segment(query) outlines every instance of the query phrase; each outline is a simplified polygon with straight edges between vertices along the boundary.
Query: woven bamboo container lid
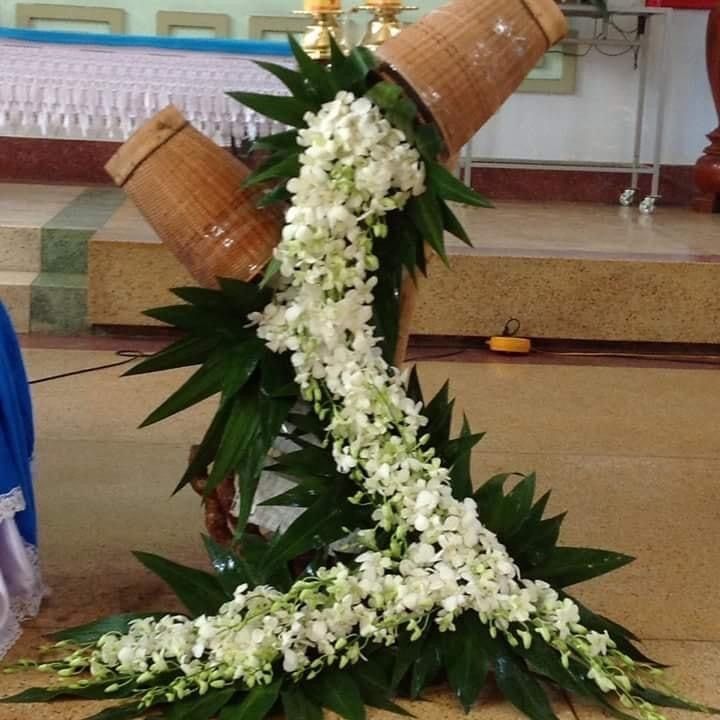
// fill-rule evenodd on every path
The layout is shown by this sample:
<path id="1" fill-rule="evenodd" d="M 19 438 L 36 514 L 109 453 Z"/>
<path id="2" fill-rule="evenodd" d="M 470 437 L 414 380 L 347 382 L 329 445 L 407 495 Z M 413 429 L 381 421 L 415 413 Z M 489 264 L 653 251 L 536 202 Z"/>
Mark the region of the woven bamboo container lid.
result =
<path id="1" fill-rule="evenodd" d="M 244 164 L 192 127 L 175 107 L 169 106 L 141 126 L 107 163 L 106 170 L 117 184 L 124 188 L 162 240 L 202 286 L 214 287 L 218 276 L 249 280 L 258 274 L 269 260 L 281 236 L 282 214 L 278 209 L 258 210 L 257 205 L 261 191 L 241 187 L 250 172 Z"/>
<path id="2" fill-rule="evenodd" d="M 445 140 L 447 156 L 458 152 L 516 89 L 546 51 L 567 33 L 566 20 L 554 0 L 451 0 L 386 42 L 377 51 L 385 66 L 383 73 L 400 82 L 419 104 L 426 117 L 436 123 Z"/>

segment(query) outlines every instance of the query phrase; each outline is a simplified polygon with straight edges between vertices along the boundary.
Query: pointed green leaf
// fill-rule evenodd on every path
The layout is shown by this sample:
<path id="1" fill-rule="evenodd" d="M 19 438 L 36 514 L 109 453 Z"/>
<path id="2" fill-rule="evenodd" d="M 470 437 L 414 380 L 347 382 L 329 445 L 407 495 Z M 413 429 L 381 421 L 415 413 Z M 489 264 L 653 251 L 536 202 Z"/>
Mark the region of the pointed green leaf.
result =
<path id="1" fill-rule="evenodd" d="M 664 693 L 655 689 L 636 685 L 633 689 L 633 694 L 656 706 L 673 708 L 712 714 L 720 714 L 720 709 L 711 707 L 677 696 Z"/>
<path id="2" fill-rule="evenodd" d="M 509 654 L 502 654 L 495 659 L 495 674 L 497 685 L 503 696 L 528 717 L 532 720 L 557 720 L 545 692 L 539 683 Z"/>
<path id="3" fill-rule="evenodd" d="M 71 697 L 92 700 L 109 700 L 109 696 L 104 689 L 111 685 L 111 681 L 105 681 L 84 687 L 76 688 L 60 685 L 49 688 L 30 688 L 15 695 L 0 698 L 0 703 L 11 704 L 40 703 L 47 703 L 63 697 Z M 113 694 L 114 698 L 127 697 L 137 691 L 127 687 Z"/>
<path id="4" fill-rule="evenodd" d="M 287 189 L 285 180 L 283 181 L 270 191 L 264 194 L 258 203 L 258 208 L 263 209 L 279 203 L 283 203 L 288 201 L 291 199 L 292 195 Z M 274 257 L 270 262 L 274 261 Z"/>
<path id="5" fill-rule="evenodd" d="M 232 403 L 224 403 L 218 410 L 214 416 L 193 458 L 189 463 L 180 481 L 174 490 L 173 495 L 196 478 L 205 474 L 209 466 L 213 461 L 217 453 L 233 408 Z"/>
<path id="6" fill-rule="evenodd" d="M 531 510 L 536 484 L 536 478 L 533 472 L 521 479 L 503 500 L 499 524 L 496 531 L 503 539 L 510 538 L 522 525 Z"/>
<path id="7" fill-rule="evenodd" d="M 599 549 L 566 547 L 555 547 L 548 560 L 540 566 L 532 569 L 528 577 L 542 579 L 557 587 L 563 587 L 586 581 L 599 576 L 613 571 L 633 561 L 632 557 L 622 554 Z"/>
<path id="8" fill-rule="evenodd" d="M 262 288 L 255 283 L 249 283 L 233 278 L 227 278 L 219 277 L 218 281 L 222 293 L 231 300 L 240 313 L 246 315 L 252 312 L 261 310 L 271 301 L 272 295 L 271 291 Z"/>
<path id="9" fill-rule="evenodd" d="M 231 549 L 216 542 L 210 537 L 203 535 L 202 538 L 212 566 L 223 589 L 231 595 L 239 584 L 247 583 L 253 587 L 262 583 L 262 578 L 255 574 L 251 565 L 243 558 L 239 556 Z"/>
<path id="10" fill-rule="evenodd" d="M 422 648 L 420 655 L 413 664 L 410 686 L 410 694 L 411 698 L 415 698 L 419 697 L 427 685 L 431 683 L 436 679 L 442 668 L 443 662 L 440 633 L 434 629 L 429 634 Z"/>
<path id="11" fill-rule="evenodd" d="M 304 115 L 308 112 L 314 112 L 317 108 L 312 104 L 293 97 L 277 96 L 246 92 L 231 92 L 227 94 L 242 104 L 269 118 L 293 127 L 305 127 Z"/>
<path id="12" fill-rule="evenodd" d="M 295 129 L 260 137 L 253 143 L 253 150 L 268 150 L 274 152 L 280 151 L 289 152 L 296 150 L 298 146 L 297 140 L 298 138 L 298 131 Z"/>
<path id="13" fill-rule="evenodd" d="M 139 427 L 144 428 L 161 421 L 207 399 L 213 395 L 219 393 L 222 388 L 226 373 L 227 365 L 223 356 L 209 361 L 200 368 L 177 390 L 142 422 Z"/>
<path id="14" fill-rule="evenodd" d="M 86 720 L 132 720 L 145 717 L 148 712 L 148 708 L 140 708 L 137 702 L 125 705 L 108 708 L 83 719 Z"/>
<path id="15" fill-rule="evenodd" d="M 475 611 L 465 613 L 454 621 L 456 631 L 441 633 L 443 656 L 449 683 L 467 713 L 474 704 L 485 684 L 492 659 L 482 642 L 478 642 L 478 635 L 487 633 Z"/>
<path id="16" fill-rule="evenodd" d="M 531 568 L 545 563 L 553 552 L 559 537 L 561 526 L 567 513 L 563 513 L 552 518 L 545 519 L 533 526 L 521 527 L 513 540 L 506 544 L 525 575 Z"/>
<path id="17" fill-rule="evenodd" d="M 342 538 L 347 534 L 344 529 L 346 525 L 346 509 L 339 501 L 338 493 L 328 493 L 319 497 L 303 514 L 298 517 L 278 539 L 274 547 L 270 549 L 265 561 L 267 566 L 274 568 L 300 555 L 313 548 L 330 544 Z"/>
<path id="18" fill-rule="evenodd" d="M 323 720 L 323 713 L 322 708 L 309 699 L 302 691 L 299 687 L 291 687 L 282 693 L 282 703 L 284 712 L 287 720 Z"/>
<path id="19" fill-rule="evenodd" d="M 240 704 L 226 706 L 220 714 L 220 720 L 261 720 L 269 714 L 279 697 L 282 680 L 278 680 L 270 685 L 260 686 L 256 686 L 250 690 Z"/>
<path id="20" fill-rule="evenodd" d="M 437 160 L 438 155 L 443 151 L 443 140 L 435 125 L 423 124 L 416 129 L 415 143 L 418 150 L 421 154 L 426 163 Z"/>
<path id="21" fill-rule="evenodd" d="M 396 647 L 395 660 L 390 682 L 390 687 L 394 692 L 420 655 L 427 636 L 424 636 L 414 641 L 410 641 L 410 634 L 406 632 L 400 634 Z"/>
<path id="22" fill-rule="evenodd" d="M 314 101 L 306 84 L 305 79 L 301 73 L 286 66 L 264 61 L 255 60 L 254 63 L 277 78 L 284 84 L 294 97 L 301 99 L 309 103 Z"/>
<path id="23" fill-rule="evenodd" d="M 417 370 L 417 363 L 411 369 L 408 380 L 407 391 L 408 396 L 415 402 L 419 402 L 424 403 L 422 391 Z"/>
<path id="24" fill-rule="evenodd" d="M 230 327 L 235 324 L 237 330 L 242 330 L 242 323 L 238 323 L 228 312 L 220 312 L 187 304 L 162 307 L 146 310 L 143 314 L 166 324 L 200 335 L 210 335 L 216 333 L 219 326 Z"/>
<path id="25" fill-rule="evenodd" d="M 428 183 L 442 199 L 478 207 L 493 208 L 492 203 L 484 196 L 469 187 L 442 165 L 436 162 L 426 164 Z"/>
<path id="26" fill-rule="evenodd" d="M 127 613 L 100 619 L 96 621 L 60 631 L 49 635 L 54 641 L 70 641 L 74 644 L 80 645 L 91 644 L 95 642 L 104 635 L 110 633 L 116 633 L 123 634 L 127 632 L 131 621 L 150 617 L 157 619 L 162 617 L 162 613 Z"/>
<path id="27" fill-rule="evenodd" d="M 299 390 L 295 380 L 295 373 L 288 353 L 279 354 L 266 350 L 262 358 L 261 369 L 262 378 L 261 387 L 262 392 L 271 397 L 297 397 Z"/>
<path id="28" fill-rule="evenodd" d="M 166 716 L 167 720 L 209 720 L 215 717 L 220 710 L 228 704 L 237 691 L 231 688 L 230 689 L 212 690 L 205 695 L 200 697 L 196 697 L 172 704 L 168 713 Z"/>
<path id="29" fill-rule="evenodd" d="M 203 571 L 184 566 L 178 564 L 153 554 L 135 551 L 133 555 L 149 570 L 161 578 L 172 590 L 193 616 L 216 613 L 220 606 L 229 600 L 230 596 L 223 590 L 217 578 Z"/>
<path id="30" fill-rule="evenodd" d="M 433 191 L 427 191 L 421 195 L 413 198 L 406 205 L 408 214 L 416 228 L 425 240 L 445 264 L 449 266 L 444 244 L 442 213 L 440 205 Z"/>
<path id="31" fill-rule="evenodd" d="M 445 201 L 440 202 L 442 212 L 443 224 L 445 230 L 461 240 L 462 242 L 472 248 L 473 244 L 468 234 L 455 214 Z"/>
<path id="32" fill-rule="evenodd" d="M 347 720 L 366 720 L 365 706 L 359 688 L 348 673 L 337 670 L 326 670 L 313 680 L 307 683 L 304 688 L 306 693 L 312 700 L 336 713 Z"/>
<path id="33" fill-rule="evenodd" d="M 298 65 L 299 71 L 317 93 L 321 103 L 333 100 L 340 89 L 330 72 L 328 72 L 323 64 L 309 57 L 300 44 L 293 35 L 288 35 L 288 40 Z"/>
<path id="34" fill-rule="evenodd" d="M 318 418 L 316 414 L 311 410 L 305 413 L 291 413 L 288 417 L 288 422 L 296 428 L 305 434 L 314 436 L 319 439 L 325 435 L 325 426 Z"/>
<path id="35" fill-rule="evenodd" d="M 392 689 L 387 685 L 388 680 L 387 673 L 381 664 L 371 658 L 367 661 L 358 663 L 352 667 L 351 673 L 354 680 L 357 684 L 364 702 L 368 706 L 388 711 L 394 714 L 409 717 L 415 717 L 402 707 L 391 701 Z"/>
<path id="36" fill-rule="evenodd" d="M 280 494 L 270 498 L 260 503 L 259 506 L 284 507 L 299 507 L 306 508 L 313 504 L 318 498 L 317 492 L 305 487 L 294 487 Z"/>
<path id="37" fill-rule="evenodd" d="M 134 366 L 123 375 L 131 376 L 202 364 L 221 343 L 221 338 L 217 336 L 202 336 L 200 337 L 188 337 L 176 342 Z"/>
<path id="38" fill-rule="evenodd" d="M 450 475 L 453 497 L 460 500 L 471 497 L 473 493 L 471 470 L 472 449 L 485 434 L 472 434 L 466 415 L 464 416 L 461 437 L 449 443 L 444 456 L 451 463 Z"/>
<path id="39" fill-rule="evenodd" d="M 300 174 L 299 150 L 278 158 L 274 155 L 270 162 L 262 166 L 248 176 L 244 183 L 244 187 L 248 187 L 264 183 L 277 178 L 291 178 L 296 177 Z"/>
<path id="40" fill-rule="evenodd" d="M 212 310 L 226 311 L 228 304 L 221 291 L 208 288 L 190 286 L 188 287 L 181 287 L 171 288 L 171 292 L 179 298 L 187 303 Z"/>

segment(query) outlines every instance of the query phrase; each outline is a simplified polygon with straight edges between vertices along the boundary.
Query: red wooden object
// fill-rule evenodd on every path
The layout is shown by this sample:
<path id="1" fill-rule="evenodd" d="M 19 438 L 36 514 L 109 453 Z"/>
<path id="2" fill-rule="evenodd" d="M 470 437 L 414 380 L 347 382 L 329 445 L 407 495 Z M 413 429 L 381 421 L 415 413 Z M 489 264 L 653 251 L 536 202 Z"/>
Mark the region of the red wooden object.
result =
<path id="1" fill-rule="evenodd" d="M 693 205 L 696 210 L 707 212 L 720 212 L 720 125 L 707 136 L 711 143 L 704 151 L 704 155 L 697 161 L 694 174 L 695 183 L 700 192 L 700 196 L 696 199 Z M 706 46 L 706 51 L 708 74 L 714 101 L 720 122 L 720 5 L 716 5 L 712 10 L 708 19 Z"/>

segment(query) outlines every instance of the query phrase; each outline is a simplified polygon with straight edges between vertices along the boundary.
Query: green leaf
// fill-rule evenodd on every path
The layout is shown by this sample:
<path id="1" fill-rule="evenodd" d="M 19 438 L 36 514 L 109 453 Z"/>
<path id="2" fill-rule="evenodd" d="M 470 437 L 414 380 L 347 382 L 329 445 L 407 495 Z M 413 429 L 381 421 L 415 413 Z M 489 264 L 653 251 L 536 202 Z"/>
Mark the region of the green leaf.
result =
<path id="1" fill-rule="evenodd" d="M 203 364 L 222 341 L 219 336 L 202 336 L 200 337 L 187 337 L 174 343 L 129 369 L 124 375 L 131 376 Z"/>
<path id="2" fill-rule="evenodd" d="M 447 266 L 449 264 L 444 245 L 442 214 L 441 208 L 437 198 L 433 192 L 427 191 L 421 195 L 410 199 L 406 206 L 409 216 L 417 229 L 425 240 Z"/>
<path id="3" fill-rule="evenodd" d="M 75 644 L 82 645 L 95 643 L 99 638 L 108 633 L 115 633 L 124 634 L 128 631 L 130 622 L 134 620 L 145 619 L 149 617 L 157 619 L 162 617 L 163 613 L 126 613 L 103 618 L 93 622 L 54 633 L 49 636 L 57 642 L 64 641 L 71 641 Z"/>
<path id="4" fill-rule="evenodd" d="M 229 597 L 222 587 L 218 579 L 203 571 L 193 568 L 183 566 L 153 554 L 136 551 L 132 553 L 145 567 L 158 576 L 167 584 L 194 617 L 205 614 L 215 614 L 221 605 L 228 601 Z"/>
<path id="5" fill-rule="evenodd" d="M 327 102 L 333 100 L 338 92 L 341 88 L 337 85 L 334 77 L 328 72 L 323 64 L 311 58 L 304 50 L 293 35 L 289 34 L 288 37 L 289 44 L 297 62 L 299 71 L 319 96 L 320 103 Z"/>
<path id="6" fill-rule="evenodd" d="M 415 364 L 410 371 L 407 388 L 407 395 L 415 402 L 420 402 L 424 404 L 422 389 L 420 384 L 419 377 L 417 370 L 417 364 Z"/>
<path id="7" fill-rule="evenodd" d="M 711 707 L 677 696 L 664 693 L 655 689 L 635 685 L 632 694 L 638 696 L 656 706 L 673 708 L 713 714 L 720 714 L 720 709 Z"/>
<path id="8" fill-rule="evenodd" d="M 632 557 L 622 554 L 599 549 L 566 547 L 555 547 L 548 560 L 542 565 L 531 570 L 529 577 L 545 580 L 556 587 L 564 587 L 585 581 L 613 571 L 633 561 Z"/>
<path id="9" fill-rule="evenodd" d="M 484 196 L 470 188 L 441 164 L 435 162 L 426 164 L 428 183 L 441 198 L 448 201 L 452 201 L 477 207 L 493 208 L 492 203 Z"/>
<path id="10" fill-rule="evenodd" d="M 169 712 L 166 716 L 167 720 L 209 720 L 217 715 L 220 710 L 228 704 L 236 692 L 233 688 L 220 690 L 212 690 L 205 695 L 200 697 L 195 697 L 172 705 Z"/>
<path id="11" fill-rule="evenodd" d="M 267 566 L 273 568 L 298 556 L 313 548 L 330 544 L 340 539 L 346 535 L 347 507 L 341 501 L 341 493 L 337 490 L 322 495 L 301 515 L 296 519 L 278 539 L 276 544 L 269 551 L 265 561 Z"/>
<path id="12" fill-rule="evenodd" d="M 261 686 L 256 686 L 249 691 L 247 695 L 239 705 L 226 706 L 220 714 L 220 720 L 260 720 L 269 714 L 278 699 L 282 683 L 281 679 L 269 685 Z"/>
<path id="13" fill-rule="evenodd" d="M 473 247 L 473 244 L 469 236 L 457 217 L 445 201 L 440 201 L 444 229 L 459 239 L 468 246 Z"/>
<path id="14" fill-rule="evenodd" d="M 441 388 L 427 405 L 424 410 L 424 414 L 427 418 L 429 422 L 424 431 L 430 435 L 430 446 L 435 448 L 438 452 L 442 454 L 448 442 L 451 424 L 454 401 L 449 400 L 449 381 L 446 381 Z"/>
<path id="15" fill-rule="evenodd" d="M 510 538 L 522 525 L 531 510 L 536 484 L 536 478 L 533 472 L 521 479 L 503 500 L 499 525 L 497 532 L 503 538 Z"/>
<path id="16" fill-rule="evenodd" d="M 381 81 L 372 86 L 365 95 L 380 108 L 385 116 L 394 127 L 402 131 L 410 142 L 414 142 L 415 132 L 415 123 L 418 115 L 417 106 L 408 98 L 403 90 L 398 84 L 388 81 Z"/>
<path id="17" fill-rule="evenodd" d="M 223 311 L 227 310 L 227 301 L 219 290 L 201 287 L 188 286 L 190 287 L 181 287 L 171 288 L 171 292 L 186 303 L 211 310 L 218 310 Z"/>
<path id="18" fill-rule="evenodd" d="M 295 507 L 306 508 L 313 504 L 318 498 L 318 494 L 311 489 L 303 487 L 294 487 L 280 494 L 270 498 L 260 503 L 259 506 L 286 507 Z"/>
<path id="19" fill-rule="evenodd" d="M 257 205 L 258 208 L 263 209 L 279 203 L 283 203 L 288 201 L 291 199 L 292 195 L 287 189 L 285 180 L 283 181 L 270 191 L 264 194 Z M 276 258 L 272 258 L 270 262 L 271 264 Z M 264 276 L 267 277 L 267 271 Z"/>
<path id="20" fill-rule="evenodd" d="M 495 661 L 495 675 L 498 688 L 506 699 L 532 720 L 557 720 L 545 692 L 539 683 L 508 654 L 500 654 Z"/>
<path id="21" fill-rule="evenodd" d="M 377 284 L 374 291 L 373 316 L 376 336 L 382 338 L 381 345 L 384 359 L 391 364 L 394 358 L 398 339 L 399 327 L 400 299 L 402 280 L 402 267 L 398 264 L 394 267 L 380 258 L 380 269 L 376 272 Z"/>
<path id="22" fill-rule="evenodd" d="M 313 411 L 311 409 L 306 413 L 291 413 L 288 417 L 288 422 L 304 434 L 313 436 L 319 439 L 325 435 L 325 426 Z"/>
<path id="23" fill-rule="evenodd" d="M 445 457 L 451 456 L 450 478 L 451 482 L 453 497 L 460 500 L 471 497 L 473 493 L 471 470 L 472 449 L 483 436 L 483 434 L 472 435 L 467 417 L 463 415 L 463 424 L 460 438 L 449 442 L 445 453 Z"/>
<path id="24" fill-rule="evenodd" d="M 387 683 L 388 678 L 384 667 L 371 657 L 368 661 L 358 663 L 352 667 L 351 674 L 358 686 L 363 700 L 366 705 L 388 711 L 401 716 L 410 717 L 415 717 L 402 707 L 391 701 L 392 690 Z"/>
<path id="25" fill-rule="evenodd" d="M 316 678 L 305 685 L 305 691 L 315 702 L 331 710 L 347 720 L 366 720 L 365 706 L 359 689 L 349 673 L 336 670 L 326 670 Z"/>
<path id="26" fill-rule="evenodd" d="M 528 525 L 524 524 L 516 534 L 515 538 L 508 542 L 507 546 L 525 574 L 532 568 L 545 563 L 555 548 L 566 513 L 563 513 L 554 517 L 542 520 L 534 525 Z"/>
<path id="27" fill-rule="evenodd" d="M 364 46 L 355 46 L 348 56 L 348 60 L 357 67 L 357 73 L 360 78 L 364 78 L 379 66 L 379 60 L 370 49 Z"/>
<path id="28" fill-rule="evenodd" d="M 240 313 L 247 315 L 252 312 L 261 310 L 271 301 L 272 295 L 271 291 L 262 288 L 255 283 L 249 283 L 233 278 L 225 278 L 219 277 L 218 280 L 222 293 L 230 300 Z"/>
<path id="29" fill-rule="evenodd" d="M 481 635 L 487 634 L 487 630 L 483 627 L 475 611 L 465 613 L 454 621 L 456 631 L 441 633 L 443 655 L 449 683 L 467 714 L 476 701 L 485 684 L 492 657 L 483 643 L 478 641 Z"/>
<path id="30" fill-rule="evenodd" d="M 423 645 L 419 656 L 413 664 L 410 686 L 410 694 L 411 698 L 415 698 L 419 697 L 425 687 L 436 679 L 443 665 L 442 648 L 440 634 L 435 628 L 428 635 Z"/>
<path id="31" fill-rule="evenodd" d="M 106 700 L 110 697 L 105 691 L 112 681 L 105 681 L 84 687 L 74 688 L 67 686 L 57 686 L 50 688 L 31 688 L 12 696 L 0 698 L 0 703 L 11 704 L 40 703 L 47 703 L 63 697 L 71 697 L 92 700 Z M 137 691 L 127 687 L 124 693 L 114 693 L 114 697 L 126 697 Z"/>
<path id="32" fill-rule="evenodd" d="M 290 126 L 301 128 L 306 126 L 304 115 L 308 112 L 313 112 L 318 108 L 313 104 L 293 97 L 277 96 L 246 92 L 231 92 L 227 94 L 242 104 L 269 118 Z"/>
<path id="33" fill-rule="evenodd" d="M 311 104 L 314 100 L 309 92 L 309 89 L 302 74 L 297 71 L 284 66 L 269 62 L 256 60 L 255 64 L 270 73 L 282 82 L 290 91 L 293 96 Z"/>
<path id="34" fill-rule="evenodd" d="M 247 583 L 253 587 L 262 583 L 262 577 L 256 575 L 251 565 L 243 558 L 239 556 L 231 549 L 216 542 L 210 537 L 203 535 L 202 538 L 212 566 L 222 587 L 227 594 L 232 595 L 239 584 Z"/>
<path id="35" fill-rule="evenodd" d="M 214 416 L 193 458 L 189 463 L 181 479 L 173 492 L 175 494 L 197 477 L 204 474 L 215 457 L 219 447 L 232 411 L 232 403 L 224 403 L 218 410 Z"/>
<path id="36" fill-rule="evenodd" d="M 323 715 L 322 708 L 313 702 L 301 691 L 299 687 L 292 687 L 282 693 L 282 703 L 284 712 L 287 720 L 323 720 Z"/>
<path id="37" fill-rule="evenodd" d="M 440 134 L 435 126 L 430 124 L 423 124 L 416 129 L 415 136 L 415 144 L 426 163 L 435 161 L 443 149 L 443 142 Z"/>
<path id="38" fill-rule="evenodd" d="M 163 420 L 188 408 L 220 392 L 227 372 L 227 365 L 223 356 L 216 356 L 201 367 L 176 391 L 141 423 L 140 428 L 146 427 Z"/>
<path id="39" fill-rule="evenodd" d="M 253 458 L 252 466 L 244 468 L 246 476 L 259 473 L 264 457 L 259 458 L 261 416 L 260 411 L 260 394 L 256 384 L 245 386 L 235 397 L 230 404 L 231 409 L 222 436 L 208 481 L 206 491 L 210 492 L 222 482 L 236 469 L 243 459 Z"/>
<path id="40" fill-rule="evenodd" d="M 139 708 L 137 701 L 130 704 L 108 708 L 83 719 L 86 720 L 132 720 L 145 717 L 148 712 L 148 708 Z"/>
<path id="41" fill-rule="evenodd" d="M 261 365 L 261 390 L 270 397 L 296 397 L 300 391 L 295 381 L 295 373 L 288 353 L 279 354 L 266 350 Z"/>
<path id="42" fill-rule="evenodd" d="M 289 130 L 261 137 L 256 140 L 253 145 L 253 150 L 269 150 L 273 152 L 281 151 L 286 152 L 296 151 L 298 147 L 298 130 Z"/>
<path id="43" fill-rule="evenodd" d="M 290 154 L 281 156 L 280 159 L 276 156 L 248 176 L 244 183 L 244 187 L 249 187 L 263 183 L 278 178 L 289 178 L 296 177 L 300 173 L 299 149 Z"/>
<path id="44" fill-rule="evenodd" d="M 415 641 L 411 641 L 409 632 L 405 632 L 400 634 L 396 647 L 394 666 L 392 672 L 390 682 L 390 687 L 394 692 L 405 677 L 422 652 L 426 637 L 424 636 Z"/>

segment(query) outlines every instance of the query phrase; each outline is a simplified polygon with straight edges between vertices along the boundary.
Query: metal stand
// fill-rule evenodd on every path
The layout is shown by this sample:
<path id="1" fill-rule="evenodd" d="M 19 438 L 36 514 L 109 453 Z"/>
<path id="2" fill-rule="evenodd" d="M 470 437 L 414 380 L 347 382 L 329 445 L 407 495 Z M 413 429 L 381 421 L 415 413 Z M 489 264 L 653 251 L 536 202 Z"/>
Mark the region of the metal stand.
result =
<path id="1" fill-rule="evenodd" d="M 472 168 L 547 169 L 586 171 L 631 172 L 631 184 L 620 193 L 619 204 L 626 206 L 634 204 L 639 198 L 639 176 L 645 174 L 652 175 L 650 194 L 639 203 L 639 211 L 647 215 L 653 212 L 660 197 L 660 179 L 662 140 L 664 125 L 666 91 L 671 71 L 671 38 L 673 11 L 668 8 L 637 8 L 624 10 L 610 10 L 608 18 L 604 22 L 604 31 L 597 37 L 571 37 L 562 41 L 564 45 L 600 47 L 635 48 L 637 53 L 638 86 L 632 162 L 615 164 L 596 162 L 538 161 L 522 159 L 494 159 L 488 158 L 474 159 L 472 155 L 472 141 L 465 147 L 463 163 L 463 180 L 470 185 Z M 650 163 L 642 163 L 641 156 L 646 110 L 647 82 L 649 58 L 649 29 L 652 19 L 660 16 L 664 19 L 661 42 L 660 75 L 656 121 L 652 146 L 652 158 Z M 637 17 L 637 26 L 634 39 L 610 38 L 607 33 L 611 20 L 616 17 Z M 567 17 L 600 17 L 597 12 L 583 5 L 560 5 Z"/>

